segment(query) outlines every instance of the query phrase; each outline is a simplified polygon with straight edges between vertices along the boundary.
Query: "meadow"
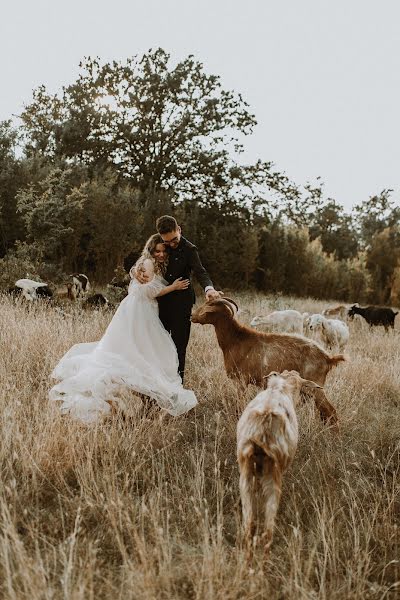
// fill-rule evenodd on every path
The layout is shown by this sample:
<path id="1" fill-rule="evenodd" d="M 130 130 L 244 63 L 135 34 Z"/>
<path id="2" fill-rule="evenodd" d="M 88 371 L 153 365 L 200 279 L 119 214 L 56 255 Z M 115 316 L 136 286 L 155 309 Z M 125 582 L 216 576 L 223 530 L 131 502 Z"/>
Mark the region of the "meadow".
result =
<path id="1" fill-rule="evenodd" d="M 236 422 L 244 407 L 257 391 L 255 387 L 241 388 L 227 378 L 212 326 L 192 325 L 185 385 L 196 392 L 200 405 L 180 419 L 161 415 L 156 408 L 146 414 L 135 401 L 126 420 L 114 415 L 95 427 L 86 427 L 62 415 L 48 402 L 49 374 L 65 351 L 74 343 L 99 339 L 112 316 L 106 311 L 81 312 L 71 308 L 66 316 L 45 305 L 29 306 L 4 296 L 0 298 L 0 408 L 1 436 L 0 543 L 0 597 L 5 600 L 40 599 L 97 600 L 108 599 L 307 600 L 389 600 L 400 596 L 400 367 L 399 322 L 394 333 L 353 322 L 346 360 L 328 375 L 326 393 L 339 412 L 340 434 L 324 427 L 310 404 L 299 407 L 300 440 L 296 457 L 284 480 L 283 492 L 270 556 L 265 565 L 258 555 L 250 566 L 240 540 L 241 514 L 236 457 Z M 275 309 L 291 308 L 315 312 L 328 305 L 314 300 L 241 293 L 233 296 L 244 310 L 241 319 Z"/>

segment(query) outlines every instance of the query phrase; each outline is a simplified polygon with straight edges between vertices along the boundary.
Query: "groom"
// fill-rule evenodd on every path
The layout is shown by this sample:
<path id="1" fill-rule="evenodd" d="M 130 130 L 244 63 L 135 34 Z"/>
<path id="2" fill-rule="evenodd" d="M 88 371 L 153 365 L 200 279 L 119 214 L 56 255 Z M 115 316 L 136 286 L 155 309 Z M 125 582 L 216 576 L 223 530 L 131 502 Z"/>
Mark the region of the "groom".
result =
<path id="1" fill-rule="evenodd" d="M 167 249 L 169 259 L 165 278 L 170 285 L 176 278 L 190 279 L 192 271 L 205 292 L 207 300 L 219 298 L 220 294 L 215 290 L 209 277 L 200 260 L 196 246 L 181 235 L 181 229 L 174 217 L 165 215 L 157 218 L 156 227 Z M 195 296 L 192 284 L 186 290 L 173 292 L 158 299 L 159 307 L 159 317 L 165 328 L 171 335 L 177 349 L 179 364 L 179 373 L 183 380 L 185 365 L 186 350 L 189 340 L 191 324 L 191 313 L 192 307 L 195 302 Z"/>

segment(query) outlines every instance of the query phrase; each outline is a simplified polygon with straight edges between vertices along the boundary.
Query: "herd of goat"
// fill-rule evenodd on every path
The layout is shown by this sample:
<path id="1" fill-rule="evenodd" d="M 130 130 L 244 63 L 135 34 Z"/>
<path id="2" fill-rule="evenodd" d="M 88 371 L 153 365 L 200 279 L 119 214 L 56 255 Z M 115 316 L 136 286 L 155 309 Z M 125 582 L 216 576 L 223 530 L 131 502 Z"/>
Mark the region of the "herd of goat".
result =
<path id="1" fill-rule="evenodd" d="M 362 318 L 371 326 L 383 326 L 386 332 L 393 327 L 397 313 L 390 308 L 374 306 L 362 308 L 356 304 L 350 307 L 342 305 L 327 309 L 321 314 L 301 313 L 295 310 L 276 311 L 264 316 L 254 317 L 249 327 L 237 320 L 238 308 L 236 302 L 226 297 L 204 303 L 192 312 L 192 323 L 214 325 L 218 342 L 223 354 L 225 369 L 229 377 L 245 383 L 258 385 L 262 390 L 246 407 L 237 423 L 237 456 L 240 474 L 240 491 L 246 544 L 250 555 L 259 541 L 267 554 L 272 541 L 274 523 L 280 500 L 283 475 L 294 458 L 299 436 L 296 409 L 301 397 L 313 400 L 323 422 L 338 430 L 337 412 L 326 396 L 324 386 L 329 371 L 345 359 L 343 352 L 349 340 L 349 319 Z M 65 295 L 68 300 L 82 299 L 82 305 L 100 307 L 110 304 L 102 294 L 88 295 L 91 288 L 87 276 L 83 274 L 72 274 Z M 29 301 L 52 297 L 53 293 L 47 284 L 21 278 L 9 292 L 19 294 Z M 125 283 L 113 283 L 118 287 L 124 287 Z M 330 355 L 328 351 L 340 353 Z"/>
<path id="2" fill-rule="evenodd" d="M 31 302 L 42 299 L 61 301 L 66 300 L 71 301 L 82 300 L 82 304 L 83 308 L 92 307 L 112 307 L 106 297 L 100 293 L 89 294 L 91 287 L 88 277 L 84 274 L 75 273 L 69 276 L 69 280 L 66 284 L 66 292 L 57 293 L 52 290 L 48 284 L 35 281 L 31 279 L 18 279 L 13 286 L 7 292 L 15 296 L 20 296 Z"/>
<path id="3" fill-rule="evenodd" d="M 348 308 L 343 305 L 325 310 L 323 314 L 312 315 L 292 310 L 276 311 L 266 316 L 255 317 L 248 328 L 235 317 L 238 311 L 237 303 L 227 297 L 204 304 L 192 313 L 192 322 L 214 326 L 218 342 L 223 354 L 226 373 L 232 378 L 264 388 L 246 407 L 237 423 L 237 457 L 240 474 L 240 492 L 246 545 L 250 556 L 256 544 L 260 542 L 267 554 L 272 541 L 274 523 L 280 500 L 283 474 L 294 459 L 298 441 L 298 423 L 295 409 L 300 400 L 301 392 L 307 398 L 312 398 L 324 422 L 330 424 L 333 430 L 338 430 L 338 419 L 336 410 L 326 396 L 323 388 L 327 375 L 332 368 L 345 359 L 342 353 L 331 355 L 326 351 L 338 349 L 341 353 L 349 340 L 349 327 L 345 321 L 359 315 L 365 319 L 370 326 L 383 325 L 386 331 L 394 326 L 395 317 L 398 313 L 389 308 L 372 306 L 364 308 L 354 305 Z"/>

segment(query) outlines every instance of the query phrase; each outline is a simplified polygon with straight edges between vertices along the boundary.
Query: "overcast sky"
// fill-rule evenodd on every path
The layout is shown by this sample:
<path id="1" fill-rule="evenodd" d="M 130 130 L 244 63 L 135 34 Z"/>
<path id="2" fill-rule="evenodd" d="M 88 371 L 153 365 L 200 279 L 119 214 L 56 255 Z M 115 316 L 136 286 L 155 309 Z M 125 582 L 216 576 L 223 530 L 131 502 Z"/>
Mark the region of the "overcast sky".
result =
<path id="1" fill-rule="evenodd" d="M 244 161 L 271 160 L 299 185 L 320 176 L 324 182 L 326 195 L 333 197 L 348 209 L 385 188 L 394 188 L 396 200 L 400 198 L 400 0 L 160 0 L 14 0 L 2 5 L 0 27 L 0 56 L 1 74 L 0 119 L 7 119 L 21 111 L 22 105 L 30 101 L 32 88 L 44 83 L 52 93 L 74 80 L 78 72 L 78 63 L 83 56 L 99 56 L 104 60 L 121 59 L 161 46 L 177 60 L 191 54 L 204 63 L 207 72 L 221 75 L 223 86 L 241 93 L 257 117 L 258 125 L 254 133 L 245 140 L 246 149 Z"/>

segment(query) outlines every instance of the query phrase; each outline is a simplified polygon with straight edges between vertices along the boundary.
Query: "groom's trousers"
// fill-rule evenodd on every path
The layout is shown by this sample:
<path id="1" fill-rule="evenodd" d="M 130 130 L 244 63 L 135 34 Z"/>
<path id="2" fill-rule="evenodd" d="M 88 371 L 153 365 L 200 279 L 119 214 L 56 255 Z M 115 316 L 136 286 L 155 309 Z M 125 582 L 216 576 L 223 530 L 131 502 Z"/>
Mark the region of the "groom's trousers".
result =
<path id="1" fill-rule="evenodd" d="M 176 347 L 178 356 L 179 364 L 178 370 L 183 382 L 185 366 L 186 351 L 190 336 L 191 320 L 190 321 L 191 311 L 186 308 L 186 310 L 177 310 L 173 312 L 162 310 L 160 305 L 160 319 L 166 330 L 170 333 Z"/>
<path id="2" fill-rule="evenodd" d="M 164 326 L 170 333 L 177 349 L 179 364 L 179 372 L 182 378 L 184 374 L 186 350 L 189 339 L 191 323 L 191 311 L 195 301 L 194 286 L 190 285 L 187 289 L 173 292 L 165 295 L 158 299 L 160 319 Z M 177 278 L 190 279 L 193 272 L 202 289 L 213 285 L 200 260 L 196 247 L 182 236 L 177 248 L 168 248 L 168 264 L 164 279 L 171 285 Z"/>

